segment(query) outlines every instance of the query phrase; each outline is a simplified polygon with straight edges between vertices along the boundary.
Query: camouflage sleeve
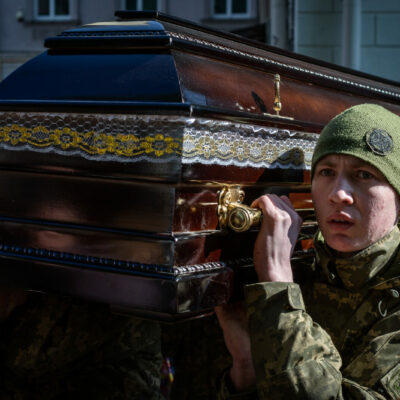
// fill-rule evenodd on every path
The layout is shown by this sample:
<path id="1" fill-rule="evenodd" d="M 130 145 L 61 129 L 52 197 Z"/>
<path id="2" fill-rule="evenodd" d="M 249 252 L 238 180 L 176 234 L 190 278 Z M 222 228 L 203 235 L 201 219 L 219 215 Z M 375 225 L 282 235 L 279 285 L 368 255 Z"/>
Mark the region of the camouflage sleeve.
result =
<path id="1" fill-rule="evenodd" d="M 162 360 L 160 345 L 160 329 L 157 323 L 136 318 L 120 317 L 126 320 L 118 334 L 89 356 L 89 360 L 81 369 L 78 374 L 72 376 L 65 388 L 65 399 L 77 398 L 107 400 L 116 399 L 142 399 L 161 400 L 160 383 L 160 372 Z"/>
<path id="2" fill-rule="evenodd" d="M 86 361 L 81 367 L 78 373 L 69 374 L 62 394 L 58 394 L 56 398 L 65 400 L 75 398 L 106 400 L 122 399 L 131 400 L 141 399 L 159 400 L 163 398 L 160 391 L 160 372 L 162 361 L 160 345 L 160 328 L 158 323 L 131 317 L 110 316 L 113 318 L 126 320 L 119 326 L 121 330 L 112 337 L 93 353 L 86 356 Z"/>
<path id="3" fill-rule="evenodd" d="M 400 399 L 400 315 L 400 311 L 394 311 L 374 324 L 370 330 L 365 336 L 364 341 L 367 343 L 362 347 L 361 351 L 357 351 L 357 355 L 342 371 L 343 375 L 350 380 L 346 381 L 348 388 L 352 382 L 356 382 L 366 387 L 373 387 L 378 391 L 385 394 L 389 399 Z"/>
<path id="4" fill-rule="evenodd" d="M 342 363 L 341 358 L 330 337 L 305 311 L 301 290 L 297 284 L 289 283 L 272 282 L 249 285 L 245 288 L 246 303 L 248 307 L 249 323 L 254 364 L 256 369 L 258 394 L 260 399 L 312 398 L 319 399 L 385 399 L 380 394 L 350 379 L 343 379 L 340 369 Z"/>
<path id="5" fill-rule="evenodd" d="M 162 362 L 160 340 L 160 327 L 158 323 L 114 314 L 104 305 L 53 296 L 32 294 L 24 305 L 14 311 L 3 325 L 2 341 L 0 345 L 0 398 L 55 400 L 79 398 L 106 400 L 117 399 L 161 399 L 160 387 L 160 368 Z"/>

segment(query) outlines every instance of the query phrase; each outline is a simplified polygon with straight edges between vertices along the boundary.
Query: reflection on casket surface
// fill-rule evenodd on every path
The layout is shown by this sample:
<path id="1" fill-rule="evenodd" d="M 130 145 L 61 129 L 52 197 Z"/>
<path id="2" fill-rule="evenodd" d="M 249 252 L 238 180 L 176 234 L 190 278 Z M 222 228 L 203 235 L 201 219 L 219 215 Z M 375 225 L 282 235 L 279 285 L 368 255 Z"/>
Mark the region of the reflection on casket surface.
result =
<path id="1" fill-rule="evenodd" d="M 205 314 L 237 293 L 240 280 L 253 279 L 251 260 L 256 227 L 239 234 L 222 227 L 226 205 L 220 202 L 223 189 L 247 204 L 264 193 L 287 194 L 306 221 L 294 258 L 310 257 L 309 240 L 315 228 L 309 189 L 312 152 L 322 126 L 332 117 L 351 105 L 367 102 L 379 103 L 400 115 L 400 88 L 393 83 L 243 40 L 235 36 L 216 32 L 159 14 L 119 13 L 117 22 L 93 24 L 67 31 L 46 41 L 47 51 L 24 65 L 0 84 L 0 183 L 3 190 L 0 195 L 1 283 L 36 290 L 67 294 L 107 303 L 119 310 L 161 319 L 178 319 Z"/>

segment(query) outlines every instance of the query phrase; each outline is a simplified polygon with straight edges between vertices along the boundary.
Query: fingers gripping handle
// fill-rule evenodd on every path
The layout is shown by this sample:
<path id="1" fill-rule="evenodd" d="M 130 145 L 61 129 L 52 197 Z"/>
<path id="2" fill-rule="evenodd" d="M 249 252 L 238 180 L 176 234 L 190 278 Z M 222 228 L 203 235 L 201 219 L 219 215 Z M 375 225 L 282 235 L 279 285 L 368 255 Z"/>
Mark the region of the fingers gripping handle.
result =
<path id="1" fill-rule="evenodd" d="M 219 224 L 221 228 L 229 228 L 236 232 L 244 232 L 250 229 L 251 227 L 261 225 L 262 213 L 260 209 L 256 208 L 252 208 L 246 205 L 242 204 L 244 197 L 244 193 L 239 186 L 225 186 L 219 193 L 219 203 L 217 211 L 219 219 Z"/>

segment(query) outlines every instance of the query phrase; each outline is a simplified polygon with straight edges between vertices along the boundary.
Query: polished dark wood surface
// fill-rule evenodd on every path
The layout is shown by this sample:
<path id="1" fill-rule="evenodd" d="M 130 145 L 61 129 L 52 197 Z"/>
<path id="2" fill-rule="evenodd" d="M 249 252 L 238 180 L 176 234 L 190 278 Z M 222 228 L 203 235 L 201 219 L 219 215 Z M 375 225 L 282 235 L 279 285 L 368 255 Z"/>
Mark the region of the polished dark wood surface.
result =
<path id="1" fill-rule="evenodd" d="M 149 232 L 171 232 L 172 226 L 174 199 L 174 190 L 171 186 L 128 181 L 48 174 L 3 170 L 0 176 L 0 184 L 8 190 L 0 192 L 0 215 L 14 218 L 29 219 L 54 222 L 60 224 L 72 224 L 90 226 L 94 229 L 101 228 Z"/>
<path id="2" fill-rule="evenodd" d="M 262 115 L 266 113 L 274 114 L 273 106 L 274 96 L 274 70 L 264 71 L 242 67 L 238 68 L 237 64 L 219 60 L 211 60 L 203 56 L 173 52 L 177 68 L 182 84 L 184 101 L 221 108 L 228 110 L 241 111 Z M 279 115 L 291 117 L 298 121 L 305 121 L 323 125 L 343 110 L 357 104 L 372 102 L 379 104 L 400 115 L 400 105 L 373 97 L 367 92 L 355 95 L 338 85 L 332 88 L 316 83 L 305 83 L 301 77 L 295 78 L 281 75 L 281 97 L 282 109 Z"/>
<path id="3" fill-rule="evenodd" d="M 32 290 L 45 291 L 50 293 L 74 295 L 92 301 L 107 303 L 116 311 L 144 316 L 148 318 L 171 321 L 187 318 L 212 311 L 213 307 L 224 302 L 231 297 L 233 290 L 233 270 L 226 268 L 218 272 L 196 275 L 176 280 L 170 280 L 149 274 L 140 276 L 125 273 L 124 275 L 86 268 L 84 264 L 79 268 L 58 263 L 17 259 L 2 255 L 2 274 L 0 274 L 0 284 L 12 287 L 20 287 Z"/>
<path id="4" fill-rule="evenodd" d="M 220 228 L 217 213 L 219 192 L 227 185 L 238 185 L 245 193 L 245 205 L 264 193 L 287 194 L 306 222 L 293 261 L 311 256 L 310 239 L 315 229 L 310 190 L 310 147 L 323 127 L 334 115 L 355 104 L 370 102 L 380 104 L 400 115 L 400 86 L 392 82 L 243 40 L 229 34 L 219 33 L 159 14 L 128 14 L 120 14 L 121 21 L 108 25 L 90 25 L 68 31 L 46 41 L 48 51 L 29 62 L 0 84 L 0 186 L 5 189 L 0 194 L 0 284 L 64 294 L 107 303 L 116 310 L 160 319 L 175 320 L 211 312 L 214 306 L 225 302 L 239 293 L 242 284 L 255 278 L 251 258 L 257 228 L 240 234 Z M 280 116 L 273 110 L 276 74 L 280 74 Z M 233 154 L 230 141 L 234 147 L 249 145 L 241 154 Z M 249 157 L 254 143 L 260 146 L 260 156 Z M 225 144 L 217 143 L 221 137 L 228 137 Z M 129 18 L 135 19 L 135 24 L 126 23 Z M 207 145 L 212 153 L 202 152 Z"/>

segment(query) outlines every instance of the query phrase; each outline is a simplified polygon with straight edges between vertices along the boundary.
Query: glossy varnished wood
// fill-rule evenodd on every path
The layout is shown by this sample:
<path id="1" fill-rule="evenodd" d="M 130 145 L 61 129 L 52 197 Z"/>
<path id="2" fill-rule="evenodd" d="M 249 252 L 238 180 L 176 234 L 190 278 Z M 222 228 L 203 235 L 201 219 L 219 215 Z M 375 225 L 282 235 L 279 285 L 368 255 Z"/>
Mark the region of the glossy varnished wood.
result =
<path id="1" fill-rule="evenodd" d="M 39 220 L 63 224 L 74 224 L 103 228 L 150 232 L 171 232 L 173 213 L 174 197 L 173 188 L 166 185 L 155 185 L 151 183 L 147 183 L 73 176 L 57 174 L 48 174 L 3 170 L 0 176 L 0 185 L 9 189 L 0 193 L 0 215 L 14 218 Z"/>
<path id="2" fill-rule="evenodd" d="M 12 287 L 17 287 L 59 294 L 67 294 L 97 302 L 108 303 L 114 311 L 135 314 L 157 319 L 171 321 L 192 317 L 197 315 L 211 312 L 216 305 L 227 302 L 233 293 L 233 271 L 228 268 L 218 272 L 184 278 L 178 281 L 163 279 L 159 277 L 113 274 L 106 271 L 102 271 L 50 263 L 25 261 L 2 255 L 3 271 L 0 275 L 0 284 Z"/>
<path id="3" fill-rule="evenodd" d="M 400 115 L 400 88 L 398 84 L 221 33 L 158 14 L 129 14 L 121 14 L 122 21 L 112 24 L 87 26 L 71 30 L 47 41 L 48 51 L 26 64 L 0 84 L 0 186 L 0 283 L 35 290 L 59 293 L 107 303 L 115 310 L 161 319 L 174 320 L 211 312 L 214 306 L 226 302 L 239 293 L 242 284 L 255 279 L 251 260 L 257 228 L 238 234 L 220 228 L 217 214 L 219 192 L 225 185 L 236 185 L 245 191 L 245 205 L 267 192 L 288 196 L 306 222 L 296 249 L 295 260 L 312 255 L 310 239 L 315 229 L 311 198 L 309 165 L 312 148 L 322 128 L 334 115 L 355 104 L 370 102 L 380 104 Z M 260 139 L 265 153 L 272 153 L 274 158 L 249 159 L 223 154 L 221 158 L 185 153 L 185 148 L 204 133 L 217 148 L 220 135 L 233 135 L 242 145 Z M 280 74 L 281 116 L 273 111 L 275 74 Z M 71 146 L 62 141 L 60 131 L 65 133 L 76 140 Z M 96 140 L 104 141 L 101 147 L 93 146 Z M 125 154 L 127 140 L 132 151 Z M 125 23 L 131 17 L 136 23 Z"/>
<path id="4" fill-rule="evenodd" d="M 219 107 L 227 110 L 242 111 L 257 114 L 269 113 L 274 115 L 273 104 L 275 95 L 274 88 L 274 70 L 269 70 L 262 71 L 219 60 L 211 60 L 203 56 L 175 52 L 174 56 L 182 84 L 184 100 L 195 104 Z M 280 115 L 287 116 L 300 121 L 306 121 L 321 125 L 325 125 L 330 119 L 347 108 L 357 104 L 372 102 L 380 104 L 400 115 L 400 105 L 396 105 L 382 99 L 372 97 L 366 94 L 351 95 L 339 86 L 332 88 L 316 83 L 305 82 L 303 80 L 281 75 L 281 86 L 280 90 L 282 107 Z"/>

